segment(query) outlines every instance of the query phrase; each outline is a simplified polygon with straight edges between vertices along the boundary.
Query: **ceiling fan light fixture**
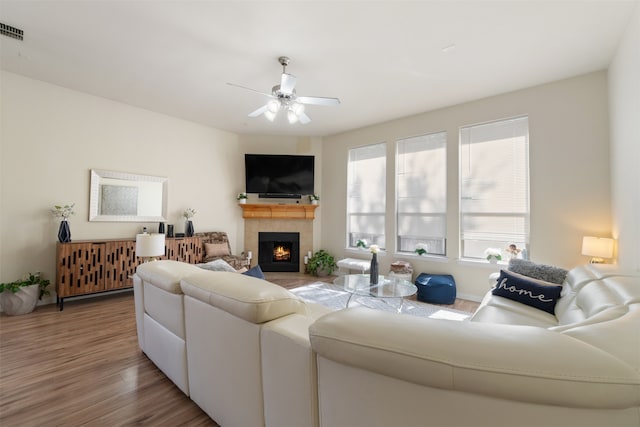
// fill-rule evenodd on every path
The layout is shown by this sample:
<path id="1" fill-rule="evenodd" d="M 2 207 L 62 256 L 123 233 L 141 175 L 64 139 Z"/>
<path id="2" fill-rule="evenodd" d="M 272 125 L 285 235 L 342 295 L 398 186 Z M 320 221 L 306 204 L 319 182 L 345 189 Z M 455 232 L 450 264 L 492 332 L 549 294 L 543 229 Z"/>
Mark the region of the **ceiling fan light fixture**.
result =
<path id="1" fill-rule="evenodd" d="M 268 111 L 272 113 L 274 113 L 273 114 L 275 118 L 275 113 L 276 115 L 280 108 L 280 102 L 277 100 L 274 99 L 268 102 Z"/>
<path id="2" fill-rule="evenodd" d="M 277 112 L 273 112 L 269 110 L 268 110 L 264 112 L 265 117 L 271 122 L 273 122 L 274 121 L 277 114 Z"/>
<path id="3" fill-rule="evenodd" d="M 305 108 L 303 104 L 296 102 L 292 104 L 292 105 L 290 108 L 295 114 L 298 117 L 303 113 Z"/>
<path id="4" fill-rule="evenodd" d="M 289 108 L 287 112 L 287 117 L 290 124 L 293 124 L 297 122 L 298 120 L 298 116 L 294 110 L 292 109 L 294 108 Z"/>

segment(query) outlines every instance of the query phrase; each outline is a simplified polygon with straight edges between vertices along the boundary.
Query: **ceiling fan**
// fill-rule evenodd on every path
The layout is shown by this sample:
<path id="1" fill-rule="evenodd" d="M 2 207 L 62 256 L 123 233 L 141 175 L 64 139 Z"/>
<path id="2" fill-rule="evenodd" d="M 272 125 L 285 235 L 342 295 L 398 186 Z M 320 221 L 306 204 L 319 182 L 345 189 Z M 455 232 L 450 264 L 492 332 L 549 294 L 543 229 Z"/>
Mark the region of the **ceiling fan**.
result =
<path id="1" fill-rule="evenodd" d="M 266 104 L 252 112 L 247 116 L 252 117 L 257 117 L 263 114 L 268 120 L 273 122 L 280 110 L 286 111 L 288 121 L 292 124 L 299 121 L 302 125 L 312 121 L 305 112 L 305 105 L 315 105 L 332 106 L 340 104 L 339 98 L 298 96 L 295 89 L 296 81 L 297 80 L 295 76 L 286 72 L 286 67 L 290 64 L 290 60 L 287 56 L 282 56 L 277 59 L 283 68 L 280 84 L 273 86 L 271 93 L 267 93 L 232 83 L 226 83 L 229 85 L 253 91 L 264 95 L 271 98 Z"/>

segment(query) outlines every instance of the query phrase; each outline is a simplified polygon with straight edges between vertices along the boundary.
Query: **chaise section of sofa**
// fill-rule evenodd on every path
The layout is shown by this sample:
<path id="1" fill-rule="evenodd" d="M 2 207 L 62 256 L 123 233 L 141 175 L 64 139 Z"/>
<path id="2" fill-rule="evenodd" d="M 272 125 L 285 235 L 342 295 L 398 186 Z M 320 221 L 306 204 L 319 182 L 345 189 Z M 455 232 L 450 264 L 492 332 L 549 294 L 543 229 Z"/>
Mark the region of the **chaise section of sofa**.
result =
<path id="1" fill-rule="evenodd" d="M 606 275 L 585 271 L 574 271 L 563 285 L 559 316 L 547 313 L 540 316 L 530 307 L 489 293 L 472 322 L 461 322 L 404 316 L 361 308 L 347 309 L 324 316 L 310 327 L 311 346 L 317 352 L 319 415 L 321 426 L 365 425 L 370 426 L 402 425 L 549 426 L 579 425 L 584 426 L 640 426 L 640 277 Z M 534 319 L 527 319 L 527 313 L 533 313 Z"/>
<path id="2" fill-rule="evenodd" d="M 189 379 L 191 398 L 218 423 L 226 427 L 277 426 L 317 426 L 315 365 L 306 330 L 320 312 L 317 307 L 309 311 L 308 305 L 286 289 L 261 279 L 230 272 L 202 271 L 184 278 L 180 283 L 185 296 L 185 309 Z"/>

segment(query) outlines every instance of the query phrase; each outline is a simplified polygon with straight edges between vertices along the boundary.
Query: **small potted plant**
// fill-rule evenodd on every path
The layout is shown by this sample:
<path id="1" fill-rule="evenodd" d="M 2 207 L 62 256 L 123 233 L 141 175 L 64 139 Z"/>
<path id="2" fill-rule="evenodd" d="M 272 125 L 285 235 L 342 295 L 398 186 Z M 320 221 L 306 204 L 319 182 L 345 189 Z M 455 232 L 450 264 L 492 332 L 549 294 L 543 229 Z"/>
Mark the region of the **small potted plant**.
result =
<path id="1" fill-rule="evenodd" d="M 426 250 L 428 249 L 427 245 L 423 243 L 418 243 L 420 244 L 417 244 L 414 252 L 416 253 L 420 256 L 427 254 L 428 251 Z"/>
<path id="2" fill-rule="evenodd" d="M 367 247 L 367 241 L 364 239 L 359 239 L 356 243 L 356 247 L 360 249 L 366 249 Z"/>
<path id="3" fill-rule="evenodd" d="M 12 282 L 0 284 L 0 303 L 4 311 L 8 315 L 20 315 L 29 313 L 33 311 L 38 301 L 42 296 L 50 294 L 47 289 L 51 281 L 42 278 L 40 272 L 35 273 L 29 273 L 21 279 Z"/>
<path id="4" fill-rule="evenodd" d="M 485 251 L 485 255 L 487 260 L 491 263 L 494 264 L 502 260 L 501 250 L 496 248 L 487 248 Z"/>
<path id="5" fill-rule="evenodd" d="M 243 193 L 238 193 L 236 198 L 240 204 L 246 204 L 247 200 L 247 193 L 241 192 Z"/>
<path id="6" fill-rule="evenodd" d="M 314 205 L 317 205 L 319 201 L 319 196 L 316 194 L 312 194 L 308 196 L 309 198 L 310 203 Z"/>
<path id="7" fill-rule="evenodd" d="M 325 250 L 321 249 L 314 254 L 310 259 L 309 257 L 307 268 L 310 273 L 316 276 L 323 276 L 330 275 L 337 267 L 334 257 Z"/>

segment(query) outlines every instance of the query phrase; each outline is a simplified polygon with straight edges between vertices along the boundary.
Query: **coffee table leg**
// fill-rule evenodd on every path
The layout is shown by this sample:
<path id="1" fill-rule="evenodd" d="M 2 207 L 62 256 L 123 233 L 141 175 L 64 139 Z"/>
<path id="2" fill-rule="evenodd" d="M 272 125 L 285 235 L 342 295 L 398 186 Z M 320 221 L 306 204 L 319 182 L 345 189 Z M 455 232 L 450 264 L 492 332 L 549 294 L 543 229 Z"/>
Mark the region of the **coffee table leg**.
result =
<path id="1" fill-rule="evenodd" d="M 349 304 L 351 300 L 354 295 L 354 293 L 350 293 L 348 300 L 347 300 L 345 308 L 348 308 L 349 306 Z"/>

